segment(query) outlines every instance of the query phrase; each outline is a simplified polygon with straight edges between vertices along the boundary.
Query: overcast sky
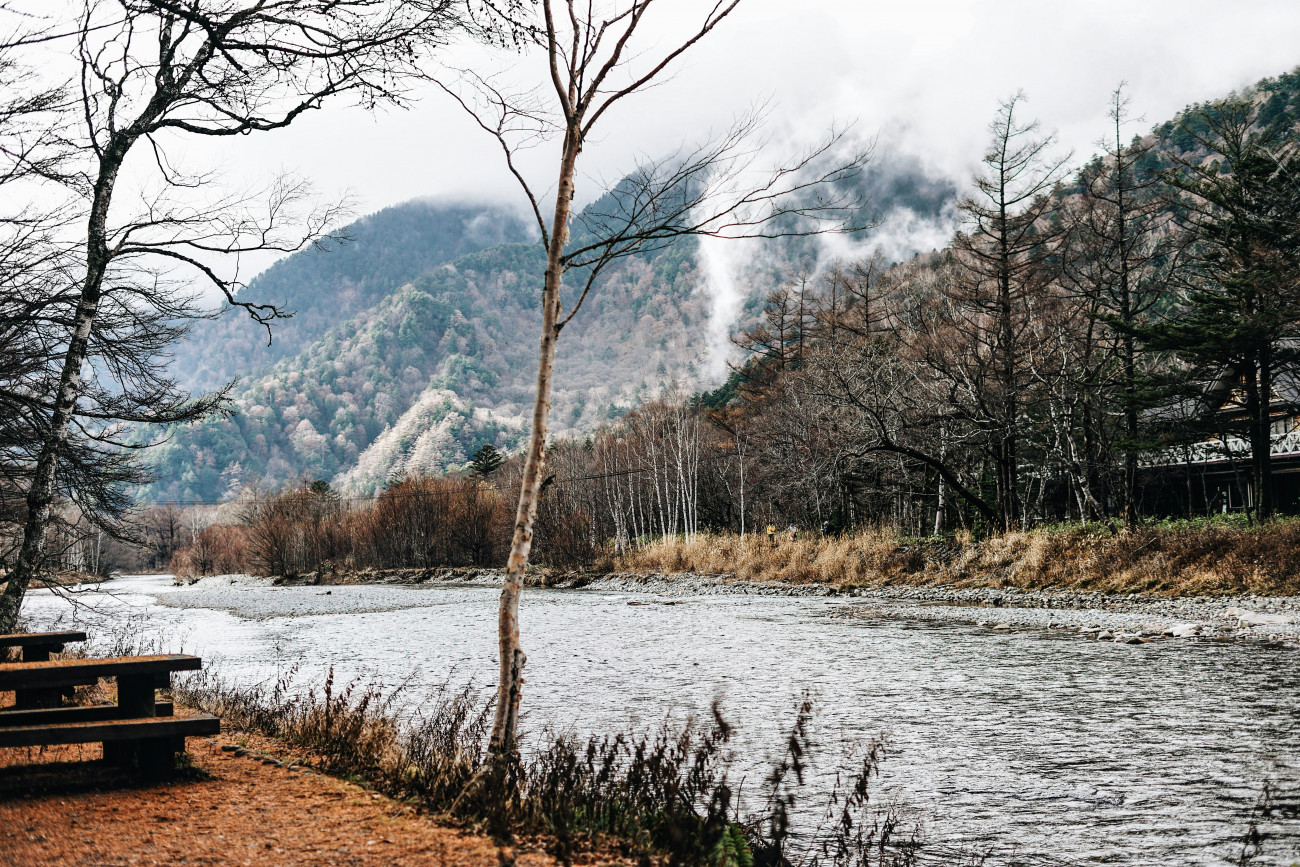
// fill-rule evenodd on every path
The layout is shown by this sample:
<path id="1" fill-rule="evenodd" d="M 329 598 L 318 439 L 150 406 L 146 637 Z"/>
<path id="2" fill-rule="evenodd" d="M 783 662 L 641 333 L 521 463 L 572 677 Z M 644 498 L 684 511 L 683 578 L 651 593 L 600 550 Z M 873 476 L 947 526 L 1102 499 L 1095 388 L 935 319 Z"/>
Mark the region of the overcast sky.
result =
<path id="1" fill-rule="evenodd" d="M 662 156 L 684 141 L 696 141 L 757 103 L 768 103 L 774 151 L 816 139 L 834 124 L 854 123 L 856 134 L 919 158 L 931 171 L 965 181 L 979 160 L 998 101 L 1022 88 L 1029 99 L 1024 110 L 1084 161 L 1105 131 L 1108 96 L 1120 81 L 1128 81 L 1136 132 L 1168 119 L 1189 103 L 1213 98 L 1300 64 L 1300 0 L 893 0 L 744 0 L 737 12 L 678 64 L 671 79 L 608 116 L 583 158 L 579 203 L 589 201 L 634 164 L 638 155 Z M 446 96 L 432 87 L 413 94 L 411 107 L 370 113 L 338 102 L 303 117 L 287 130 L 238 138 L 180 142 L 182 164 L 193 169 L 221 168 L 234 183 L 255 188 L 280 169 L 307 176 L 323 196 L 352 192 L 359 215 L 420 196 L 522 203 L 496 147 Z M 649 59 L 697 27 L 708 0 L 660 0 L 649 15 L 640 48 Z M 518 86 L 546 81 L 541 55 L 492 54 L 478 46 L 460 45 L 442 52 L 443 65 L 497 71 Z M 530 153 L 528 172 L 544 189 L 554 174 L 554 161 L 541 149 Z M 49 0 L 18 0 L 48 13 Z M 67 51 L 60 42 L 47 50 Z"/>
<path id="2" fill-rule="evenodd" d="M 603 178 L 617 176 L 640 153 L 659 154 L 763 100 L 772 100 L 772 123 L 778 133 L 820 131 L 832 123 L 856 121 L 858 130 L 915 155 L 939 172 L 965 178 L 979 158 L 998 99 L 1022 88 L 1029 98 L 1027 109 L 1082 159 L 1105 129 L 1108 93 L 1123 79 L 1129 84 L 1134 114 L 1145 118 L 1144 130 L 1192 102 L 1207 99 L 1300 65 L 1300 4 L 1294 0 L 1075 0 L 898 0 L 889 3 L 858 0 L 746 0 L 738 12 L 693 53 L 664 87 L 635 99 L 606 125 L 604 137 L 584 155 L 587 180 L 578 194 L 590 200 Z M 376 115 L 342 105 L 316 112 L 285 132 L 249 137 L 222 150 L 227 168 L 254 175 L 287 167 L 312 177 L 322 192 L 354 191 L 362 214 L 418 196 L 511 199 L 516 195 L 493 144 L 467 122 L 449 100 L 428 90 L 407 110 L 386 110 Z M 664 0 L 647 47 L 666 46 L 701 15 L 702 0 Z M 540 57 L 506 57 L 498 62 L 518 81 L 538 80 Z M 457 48 L 444 55 L 450 65 L 484 64 L 482 49 Z M 544 153 L 537 154 L 533 169 L 549 177 Z"/>

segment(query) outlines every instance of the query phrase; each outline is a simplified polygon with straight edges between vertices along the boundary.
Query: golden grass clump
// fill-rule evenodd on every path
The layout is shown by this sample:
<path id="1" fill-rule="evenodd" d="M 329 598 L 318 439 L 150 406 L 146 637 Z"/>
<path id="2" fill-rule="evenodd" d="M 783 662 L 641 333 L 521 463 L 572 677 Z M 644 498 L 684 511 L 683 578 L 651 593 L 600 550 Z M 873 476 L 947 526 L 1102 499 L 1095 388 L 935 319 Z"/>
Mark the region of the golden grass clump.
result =
<path id="1" fill-rule="evenodd" d="M 976 541 L 969 534 L 921 539 L 903 538 L 886 526 L 835 536 L 808 535 L 793 541 L 780 536 L 774 546 L 762 534 L 709 534 L 660 540 L 615 558 L 611 565 L 615 571 L 704 574 L 752 581 L 811 582 L 845 586 L 943 585 L 1185 595 L 1261 594 L 1284 595 L 1300 593 L 1300 519 L 1287 518 L 1252 527 L 1233 520 L 1174 521 L 1123 529 L 1104 524 L 1071 524 L 1011 532 Z"/>

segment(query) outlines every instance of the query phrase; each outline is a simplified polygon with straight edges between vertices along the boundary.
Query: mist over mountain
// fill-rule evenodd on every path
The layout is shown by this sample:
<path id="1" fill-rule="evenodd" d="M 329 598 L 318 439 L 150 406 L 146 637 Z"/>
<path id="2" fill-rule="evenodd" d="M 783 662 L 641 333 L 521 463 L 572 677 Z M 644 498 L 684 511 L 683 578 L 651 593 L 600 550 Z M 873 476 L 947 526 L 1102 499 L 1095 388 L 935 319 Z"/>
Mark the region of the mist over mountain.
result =
<path id="1" fill-rule="evenodd" d="M 349 492 L 371 492 L 402 476 L 459 469 L 483 442 L 509 452 L 525 435 L 535 373 L 543 252 L 527 222 L 505 208 L 417 201 L 388 208 L 346 227 L 348 241 L 286 257 L 253 280 L 240 297 L 286 305 L 295 317 L 274 326 L 274 343 L 238 310 L 193 333 L 176 353 L 176 374 L 189 387 L 212 388 L 240 376 L 233 398 L 234 415 L 176 429 L 151 454 L 158 481 L 143 493 L 153 500 L 215 501 L 254 481 L 272 487 L 303 478 L 324 479 Z M 742 297 L 733 310 L 723 310 L 709 270 L 701 268 L 701 248 L 694 239 L 620 261 L 608 269 L 560 344 L 551 428 L 559 435 L 587 432 L 668 388 L 691 392 L 715 386 L 725 371 L 711 357 L 710 341 L 756 310 L 764 292 L 797 273 L 813 271 L 831 257 L 883 247 L 887 256 L 900 259 L 951 235 L 956 184 L 932 175 L 912 156 L 884 152 L 856 179 L 870 218 L 884 219 L 879 228 L 855 238 L 802 240 L 796 244 L 741 247 L 744 261 L 731 264 Z"/>
<path id="2" fill-rule="evenodd" d="M 346 227 L 348 242 L 289 256 L 250 282 L 247 298 L 285 304 L 296 316 L 275 326 L 275 342 L 267 348 L 264 333 L 235 310 L 195 332 L 177 352 L 177 376 L 193 388 L 213 387 L 239 375 L 233 415 L 170 431 L 166 442 L 150 453 L 159 480 L 142 494 L 153 500 L 216 501 L 252 481 L 271 487 L 307 478 L 327 480 L 350 493 L 369 493 L 405 476 L 460 469 L 483 442 L 509 452 L 524 438 L 535 375 L 543 253 L 528 222 L 506 208 L 424 200 L 391 207 Z M 720 385 L 735 354 L 728 337 L 759 314 L 764 294 L 784 281 L 814 273 L 832 261 L 880 253 L 893 262 L 946 246 L 956 226 L 957 182 L 932 172 L 914 155 L 883 149 L 853 182 L 865 203 L 860 218 L 879 225 L 855 236 L 816 236 L 764 244 L 692 239 L 623 260 L 610 267 L 560 342 L 552 418 L 555 435 L 582 434 L 666 390 L 701 391 Z M 1295 124 L 1300 116 L 1300 73 L 1290 72 L 1255 86 L 1267 122 Z M 1152 174 L 1172 165 L 1171 154 L 1194 159 L 1201 145 L 1179 124 L 1196 106 L 1150 132 L 1162 144 L 1148 153 L 1140 170 Z"/>

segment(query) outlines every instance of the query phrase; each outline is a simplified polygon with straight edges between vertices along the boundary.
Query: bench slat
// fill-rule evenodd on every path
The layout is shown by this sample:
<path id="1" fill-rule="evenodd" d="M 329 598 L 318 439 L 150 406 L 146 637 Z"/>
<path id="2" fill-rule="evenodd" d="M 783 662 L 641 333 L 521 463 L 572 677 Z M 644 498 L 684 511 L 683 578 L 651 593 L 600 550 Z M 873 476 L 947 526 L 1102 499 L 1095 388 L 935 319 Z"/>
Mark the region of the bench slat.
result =
<path id="1" fill-rule="evenodd" d="M 92 684 L 102 677 L 137 676 L 201 669 L 200 657 L 183 654 L 94 659 L 68 659 L 0 665 L 0 691 Z"/>
<path id="2" fill-rule="evenodd" d="M 20 747 L 85 743 L 130 741 L 220 734 L 220 719 L 209 714 L 199 714 L 182 718 L 145 718 L 125 720 L 72 722 L 49 725 L 19 726 L 0 729 L 0 747 Z"/>
<path id="3" fill-rule="evenodd" d="M 108 721 L 123 718 L 123 711 L 117 704 L 81 707 L 10 710 L 0 710 L 0 729 L 13 726 L 29 726 L 70 722 Z M 159 701 L 155 703 L 155 717 L 171 717 L 175 711 L 172 702 Z"/>
<path id="4" fill-rule="evenodd" d="M 0 634 L 0 647 L 26 647 L 52 645 L 62 645 L 68 643 L 87 641 L 87 633 L 80 631 L 63 631 L 61 632 Z"/>

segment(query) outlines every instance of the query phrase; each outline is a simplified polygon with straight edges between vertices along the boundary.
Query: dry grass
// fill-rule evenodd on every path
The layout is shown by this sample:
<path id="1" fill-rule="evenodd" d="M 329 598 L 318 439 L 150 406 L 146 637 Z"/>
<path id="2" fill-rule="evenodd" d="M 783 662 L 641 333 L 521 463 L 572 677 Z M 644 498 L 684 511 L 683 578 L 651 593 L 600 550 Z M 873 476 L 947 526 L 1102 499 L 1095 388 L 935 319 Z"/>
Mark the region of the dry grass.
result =
<path id="1" fill-rule="evenodd" d="M 330 676 L 322 689 L 293 689 L 291 671 L 272 684 L 249 687 L 224 680 L 207 669 L 179 683 L 176 693 L 186 704 L 222 715 L 223 723 L 273 738 L 291 751 L 305 751 L 312 765 L 428 810 L 442 818 L 485 829 L 504 843 L 522 835 L 570 866 L 576 858 L 615 850 L 644 864 L 716 867 L 913 867 L 922 844 L 920 830 L 891 806 L 878 807 L 870 797 L 885 752 L 877 740 L 847 766 L 830 792 L 813 791 L 803 775 L 817 750 L 811 738 L 812 701 L 804 698 L 787 741 L 787 753 L 772 764 L 756 812 L 742 815 L 733 788 L 732 730 L 715 704 L 711 721 L 663 727 L 656 732 L 582 739 L 549 731 L 526 736 L 519 752 L 502 763 L 493 761 L 486 748 L 492 705 L 470 688 L 438 691 L 419 704 L 414 718 L 399 721 L 395 708 L 403 687 L 391 692 L 356 681 L 337 689 Z M 825 797 L 827 808 L 804 813 L 795 808 L 807 797 Z M 820 825 L 806 824 L 809 816 L 827 816 Z"/>
<path id="2" fill-rule="evenodd" d="M 914 575 L 925 568 L 925 552 L 918 548 L 901 545 L 893 531 L 875 529 L 837 537 L 807 537 L 792 541 L 781 537 L 774 546 L 763 536 L 749 533 L 743 540 L 737 535 L 700 535 L 688 541 L 677 539 L 658 542 L 615 560 L 613 568 L 622 571 L 677 573 L 686 572 L 713 575 L 732 575 L 743 580 L 844 584 L 887 583 L 898 574 Z"/>
<path id="3" fill-rule="evenodd" d="M 903 539 L 889 529 L 872 529 L 838 537 L 779 540 L 775 548 L 763 536 L 701 535 L 692 540 L 666 540 L 614 560 L 615 571 L 725 575 L 751 581 L 814 582 L 846 586 L 949 585 L 964 587 L 1005 587 L 1178 595 L 1260 594 L 1277 595 L 1300 594 L 1300 519 L 1284 519 L 1253 528 L 1231 521 L 1191 521 L 1169 522 L 1116 531 L 1104 525 L 1065 525 L 1011 533 L 976 542 L 969 538 Z"/>

